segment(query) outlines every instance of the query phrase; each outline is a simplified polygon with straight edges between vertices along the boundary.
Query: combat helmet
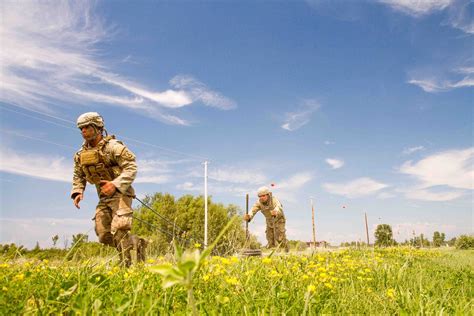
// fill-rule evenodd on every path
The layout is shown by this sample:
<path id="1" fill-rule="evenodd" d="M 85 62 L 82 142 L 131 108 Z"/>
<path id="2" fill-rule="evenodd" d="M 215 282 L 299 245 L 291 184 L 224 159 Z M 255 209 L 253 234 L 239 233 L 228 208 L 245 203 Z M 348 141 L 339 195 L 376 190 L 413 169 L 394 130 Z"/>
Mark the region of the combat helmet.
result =
<path id="1" fill-rule="evenodd" d="M 104 127 L 104 121 L 102 117 L 99 113 L 95 112 L 88 112 L 79 116 L 77 120 L 77 126 L 80 130 L 81 129 L 86 126 L 91 125 L 93 125 L 101 129 L 105 128 Z"/>
<path id="2" fill-rule="evenodd" d="M 263 186 L 259 188 L 257 192 L 257 195 L 260 196 L 266 195 L 271 193 L 270 189 L 268 187 L 264 186 Z"/>

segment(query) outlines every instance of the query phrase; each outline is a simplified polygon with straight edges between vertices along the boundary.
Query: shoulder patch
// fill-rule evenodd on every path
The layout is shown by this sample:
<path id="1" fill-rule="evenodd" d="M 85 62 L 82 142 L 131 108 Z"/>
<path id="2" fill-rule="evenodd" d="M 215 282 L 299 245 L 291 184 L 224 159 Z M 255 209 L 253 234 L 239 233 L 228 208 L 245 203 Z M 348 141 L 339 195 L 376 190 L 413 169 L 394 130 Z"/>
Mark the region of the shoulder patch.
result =
<path id="1" fill-rule="evenodd" d="M 135 156 L 129 149 L 125 147 L 122 152 L 120 156 L 124 159 L 130 161 L 135 160 Z"/>

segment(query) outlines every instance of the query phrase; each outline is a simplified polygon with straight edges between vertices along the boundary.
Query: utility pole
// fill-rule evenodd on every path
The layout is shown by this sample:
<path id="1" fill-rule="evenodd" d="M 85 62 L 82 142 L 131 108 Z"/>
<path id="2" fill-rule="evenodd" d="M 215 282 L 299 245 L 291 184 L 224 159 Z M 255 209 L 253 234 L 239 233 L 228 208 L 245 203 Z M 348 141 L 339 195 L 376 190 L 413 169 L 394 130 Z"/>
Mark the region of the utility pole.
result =
<path id="1" fill-rule="evenodd" d="M 315 228 L 315 224 L 314 211 L 313 198 L 311 198 L 312 217 L 312 227 L 313 243 L 313 249 L 316 249 L 316 241 Z"/>
<path id="2" fill-rule="evenodd" d="M 365 226 L 366 230 L 367 246 L 371 245 L 370 244 L 369 237 L 368 229 L 368 226 L 367 215 L 365 211 L 364 215 L 365 213 Z"/>
<path id="3" fill-rule="evenodd" d="M 204 228 L 204 248 L 207 248 L 208 242 L 208 189 L 207 191 L 208 187 L 207 181 L 208 177 L 208 160 L 204 161 L 204 199 L 205 207 Z"/>

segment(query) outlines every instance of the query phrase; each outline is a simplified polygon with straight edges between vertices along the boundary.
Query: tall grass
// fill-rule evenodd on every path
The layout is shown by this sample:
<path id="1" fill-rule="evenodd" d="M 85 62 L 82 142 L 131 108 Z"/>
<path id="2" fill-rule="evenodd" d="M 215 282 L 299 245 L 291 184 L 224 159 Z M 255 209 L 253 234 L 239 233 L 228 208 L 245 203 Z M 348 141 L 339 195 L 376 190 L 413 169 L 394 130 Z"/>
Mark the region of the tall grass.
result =
<path id="1" fill-rule="evenodd" d="M 264 314 L 311 315 L 326 313 L 341 314 L 473 314 L 474 280 L 474 251 L 421 250 L 406 248 L 390 248 L 379 250 L 345 250 L 307 255 L 274 255 L 261 258 L 209 257 L 194 272 L 191 278 L 195 311 L 201 314 L 243 314 L 247 315 Z M 115 266 L 116 259 L 98 257 L 78 262 L 37 260 L 0 260 L 0 315 L 32 313 L 36 314 L 65 313 L 96 314 L 100 313 L 113 314 L 183 314 L 189 311 L 189 282 L 163 288 L 163 277 L 151 271 L 164 265 L 174 266 L 178 262 L 162 257 L 149 259 L 145 265 L 138 265 L 128 269 Z"/>

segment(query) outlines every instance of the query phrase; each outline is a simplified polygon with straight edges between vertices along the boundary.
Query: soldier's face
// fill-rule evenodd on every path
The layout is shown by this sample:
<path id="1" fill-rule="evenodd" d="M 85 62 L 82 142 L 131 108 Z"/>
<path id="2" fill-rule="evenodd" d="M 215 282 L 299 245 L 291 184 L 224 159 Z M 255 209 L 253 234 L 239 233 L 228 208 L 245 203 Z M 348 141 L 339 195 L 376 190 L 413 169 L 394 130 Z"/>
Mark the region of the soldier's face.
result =
<path id="1" fill-rule="evenodd" d="M 269 197 L 269 196 L 270 195 L 267 194 L 259 196 L 259 201 L 263 203 L 267 202 L 267 201 Z"/>
<path id="2" fill-rule="evenodd" d="M 96 131 L 92 125 L 90 125 L 83 127 L 81 130 L 82 137 L 88 142 L 94 141 L 97 136 L 97 135 Z"/>

